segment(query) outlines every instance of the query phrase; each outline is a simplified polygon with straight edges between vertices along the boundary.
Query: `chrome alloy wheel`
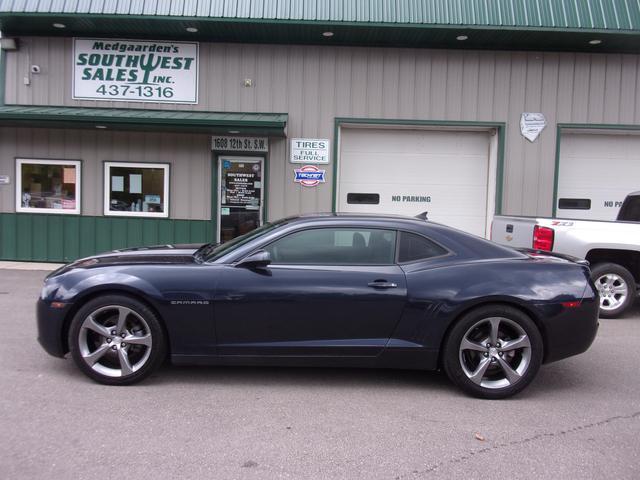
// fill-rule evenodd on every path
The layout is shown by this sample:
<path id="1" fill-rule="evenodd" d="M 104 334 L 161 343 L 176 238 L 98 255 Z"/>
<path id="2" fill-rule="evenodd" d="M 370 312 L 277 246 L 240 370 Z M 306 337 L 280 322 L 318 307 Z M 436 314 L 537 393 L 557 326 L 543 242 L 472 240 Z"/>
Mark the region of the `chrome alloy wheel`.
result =
<path id="1" fill-rule="evenodd" d="M 152 347 L 152 339 L 150 327 L 144 319 L 132 309 L 119 305 L 107 305 L 99 308 L 90 313 L 82 322 L 78 339 L 79 352 L 84 362 L 95 371 L 103 375 L 111 377 L 124 377 L 134 373 L 144 366 L 150 356 Z"/>
<path id="2" fill-rule="evenodd" d="M 629 293 L 629 288 L 624 278 L 614 273 L 607 273 L 597 278 L 595 284 L 598 290 L 600 299 L 600 307 L 602 310 L 609 311 L 619 308 L 625 301 Z"/>
<path id="3" fill-rule="evenodd" d="M 465 375 L 473 382 L 482 387 L 490 389 L 497 389 L 507 387 L 516 383 L 523 377 L 531 362 L 531 343 L 524 329 L 514 321 L 501 317 L 492 317 L 479 320 L 469 328 L 462 338 L 459 348 L 459 361 Z"/>

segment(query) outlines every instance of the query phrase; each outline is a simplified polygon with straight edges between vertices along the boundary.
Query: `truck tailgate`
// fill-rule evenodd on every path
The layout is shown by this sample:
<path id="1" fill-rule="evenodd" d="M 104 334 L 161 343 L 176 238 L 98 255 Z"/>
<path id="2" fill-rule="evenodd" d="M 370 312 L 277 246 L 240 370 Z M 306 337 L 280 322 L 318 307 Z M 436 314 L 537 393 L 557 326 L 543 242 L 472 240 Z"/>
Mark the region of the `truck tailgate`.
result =
<path id="1" fill-rule="evenodd" d="M 491 240 L 497 243 L 517 248 L 532 248 L 533 233 L 537 220 L 535 217 L 522 217 L 496 216 L 493 221 L 491 231 Z"/>

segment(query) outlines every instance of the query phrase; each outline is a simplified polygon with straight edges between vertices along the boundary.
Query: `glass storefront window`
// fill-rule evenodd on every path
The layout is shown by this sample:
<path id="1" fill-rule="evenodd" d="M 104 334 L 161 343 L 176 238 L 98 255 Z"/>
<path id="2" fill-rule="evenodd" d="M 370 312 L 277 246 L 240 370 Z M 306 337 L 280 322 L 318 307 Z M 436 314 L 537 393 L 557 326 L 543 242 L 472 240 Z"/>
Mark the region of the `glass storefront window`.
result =
<path id="1" fill-rule="evenodd" d="M 105 168 L 104 179 L 105 183 L 104 214 L 122 216 L 163 217 L 168 217 L 169 207 L 169 164 L 114 162 L 105 162 Z"/>
<path id="2" fill-rule="evenodd" d="M 81 177 L 80 170 L 81 166 L 80 161 L 61 160 L 25 159 L 20 158 L 16 160 L 16 212 L 68 214 L 80 214 L 80 187 Z"/>

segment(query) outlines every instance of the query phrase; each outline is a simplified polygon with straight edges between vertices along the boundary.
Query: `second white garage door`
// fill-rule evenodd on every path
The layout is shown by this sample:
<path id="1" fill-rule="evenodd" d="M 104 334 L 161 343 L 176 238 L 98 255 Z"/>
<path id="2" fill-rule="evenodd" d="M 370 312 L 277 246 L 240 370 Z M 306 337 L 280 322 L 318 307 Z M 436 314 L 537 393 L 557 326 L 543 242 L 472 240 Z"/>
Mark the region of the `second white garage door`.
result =
<path id="1" fill-rule="evenodd" d="M 557 217 L 599 220 L 614 220 L 625 197 L 630 193 L 640 190 L 640 135 L 624 134 L 604 134 L 585 131 L 581 133 L 562 133 L 561 140 L 556 211 Z"/>
<path id="2" fill-rule="evenodd" d="M 388 213 L 413 216 L 428 210 L 428 219 L 452 226 L 480 236 L 486 236 L 488 220 L 494 210 L 494 195 L 488 192 L 495 192 L 495 168 L 492 151 L 492 137 L 488 131 L 446 131 L 381 128 L 342 128 L 340 134 L 340 150 L 338 180 L 338 212 Z"/>

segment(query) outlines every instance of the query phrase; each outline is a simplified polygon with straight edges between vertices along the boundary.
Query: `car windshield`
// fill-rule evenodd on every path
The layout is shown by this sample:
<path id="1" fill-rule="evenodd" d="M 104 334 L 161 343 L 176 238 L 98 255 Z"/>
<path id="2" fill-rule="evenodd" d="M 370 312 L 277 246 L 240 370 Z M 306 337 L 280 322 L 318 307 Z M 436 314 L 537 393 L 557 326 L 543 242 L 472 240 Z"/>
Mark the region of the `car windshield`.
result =
<path id="1" fill-rule="evenodd" d="M 273 223 L 266 223 L 260 227 L 226 242 L 221 244 L 211 245 L 213 248 L 205 252 L 202 256 L 203 261 L 209 262 L 210 261 L 214 261 L 235 248 L 245 244 L 251 240 L 268 232 L 286 223 L 286 218 Z"/>

